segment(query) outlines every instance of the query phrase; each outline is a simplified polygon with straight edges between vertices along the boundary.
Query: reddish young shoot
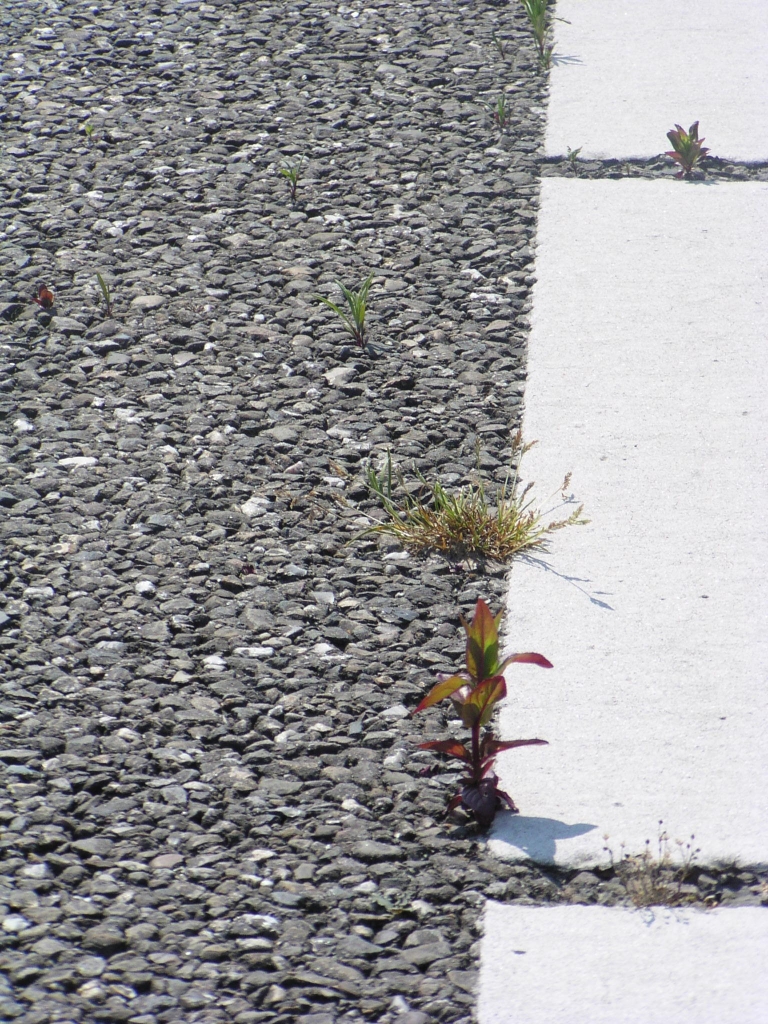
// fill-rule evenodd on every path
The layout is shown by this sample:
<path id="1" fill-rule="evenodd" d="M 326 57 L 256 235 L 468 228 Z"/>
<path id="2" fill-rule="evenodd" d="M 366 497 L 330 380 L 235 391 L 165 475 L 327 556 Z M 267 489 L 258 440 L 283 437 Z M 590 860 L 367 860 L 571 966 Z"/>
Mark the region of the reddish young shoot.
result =
<path id="1" fill-rule="evenodd" d="M 478 600 L 472 622 L 468 624 L 462 619 L 466 635 L 466 671 L 440 680 L 415 708 L 414 715 L 450 697 L 465 728 L 470 730 L 469 747 L 458 740 L 438 740 L 421 744 L 420 748 L 434 751 L 461 761 L 467 770 L 462 787 L 449 803 L 449 813 L 461 804 L 483 828 L 489 827 L 499 807 L 504 803 L 514 814 L 519 811 L 511 797 L 498 787 L 498 779 L 493 770 L 496 757 L 500 752 L 522 746 L 547 744 L 543 739 L 503 741 L 496 739 L 489 725 L 497 702 L 505 697 L 507 692 L 503 671 L 511 663 L 528 663 L 551 669 L 551 663 L 541 655 L 533 652 L 514 654 L 503 661 L 499 660 L 498 626 L 501 615 L 494 617 L 484 601 Z"/>
<path id="2" fill-rule="evenodd" d="M 675 125 L 675 130 L 671 130 L 666 134 L 674 149 L 665 153 L 679 164 L 681 168 L 676 177 L 681 178 L 689 178 L 696 167 L 709 152 L 709 148 L 703 146 L 704 139 L 698 139 L 699 122 L 695 121 L 686 133 L 679 123 Z"/>

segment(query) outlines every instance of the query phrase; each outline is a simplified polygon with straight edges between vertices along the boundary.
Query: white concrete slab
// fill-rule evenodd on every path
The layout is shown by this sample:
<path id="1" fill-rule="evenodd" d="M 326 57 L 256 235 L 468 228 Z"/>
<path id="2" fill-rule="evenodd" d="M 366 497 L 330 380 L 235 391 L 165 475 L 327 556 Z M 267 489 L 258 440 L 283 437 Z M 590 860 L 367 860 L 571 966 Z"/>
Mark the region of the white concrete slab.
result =
<path id="1" fill-rule="evenodd" d="M 768 912 L 757 907 L 701 911 L 664 910 L 643 911 L 589 906 L 519 907 L 489 903 L 486 909 L 484 938 L 482 943 L 478 1016 L 481 1024 L 759 1024 L 768 1018 Z"/>
<path id="2" fill-rule="evenodd" d="M 551 91 L 545 144 L 547 155 L 563 155 L 570 148 L 583 147 L 581 156 L 599 158 L 651 157 L 669 149 L 665 133 L 677 122 L 688 128 L 697 118 L 714 156 L 753 162 L 768 159 L 768 4 L 763 0 L 742 0 L 736 5 L 713 0 L 558 0 L 555 13 L 571 23 L 555 22 L 556 62 L 551 71 Z"/>
<path id="3" fill-rule="evenodd" d="M 558 532 L 548 555 L 514 562 L 508 602 L 508 646 L 539 651 L 555 663 L 552 671 L 512 665 L 500 725 L 503 738 L 542 736 L 551 745 L 507 752 L 498 761 L 502 782 L 523 811 L 520 817 L 499 814 L 490 845 L 499 856 L 575 865 L 604 861 L 604 833 L 618 856 L 620 844 L 637 853 L 656 838 L 660 818 L 673 840 L 695 834 L 701 863 L 738 858 L 743 864 L 768 864 L 768 400 L 768 183 L 704 184 L 636 179 L 591 181 L 556 178 L 543 180 L 524 431 L 539 443 L 525 459 L 523 477 L 536 480 L 538 494 L 554 492 L 567 469 L 592 524 Z"/>

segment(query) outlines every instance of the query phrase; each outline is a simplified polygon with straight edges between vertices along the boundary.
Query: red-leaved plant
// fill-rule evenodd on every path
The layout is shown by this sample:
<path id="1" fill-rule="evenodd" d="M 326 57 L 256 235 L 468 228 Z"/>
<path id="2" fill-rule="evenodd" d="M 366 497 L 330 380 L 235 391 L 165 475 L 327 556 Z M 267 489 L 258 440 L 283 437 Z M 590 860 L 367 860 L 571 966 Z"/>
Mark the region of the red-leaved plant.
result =
<path id="1" fill-rule="evenodd" d="M 494 617 L 484 600 L 478 600 L 471 624 L 461 620 L 467 636 L 466 651 L 466 672 L 442 678 L 414 710 L 414 715 L 450 697 L 465 727 L 471 731 L 470 747 L 457 740 L 433 741 L 420 744 L 420 749 L 432 750 L 463 761 L 467 769 L 462 788 L 451 800 L 448 807 L 449 813 L 461 804 L 470 813 L 481 827 L 488 828 L 503 801 L 514 814 L 519 812 L 510 795 L 498 788 L 498 779 L 493 770 L 495 759 L 500 752 L 522 746 L 547 744 L 546 740 L 534 739 L 499 741 L 488 727 L 496 702 L 505 697 L 507 693 L 503 670 L 512 663 L 530 663 L 551 669 L 551 663 L 539 653 L 517 653 L 499 662 L 498 624 L 502 613 Z"/>
<path id="2" fill-rule="evenodd" d="M 674 149 L 664 153 L 680 164 L 681 168 L 676 177 L 681 178 L 690 177 L 695 167 L 710 152 L 709 148 L 703 146 L 704 139 L 698 138 L 699 121 L 692 123 L 687 133 L 679 124 L 675 125 L 675 130 L 671 130 L 666 134 Z"/>
<path id="3" fill-rule="evenodd" d="M 55 294 L 45 286 L 41 284 L 38 288 L 38 295 L 32 297 L 32 301 L 44 309 L 51 309 L 55 303 Z"/>

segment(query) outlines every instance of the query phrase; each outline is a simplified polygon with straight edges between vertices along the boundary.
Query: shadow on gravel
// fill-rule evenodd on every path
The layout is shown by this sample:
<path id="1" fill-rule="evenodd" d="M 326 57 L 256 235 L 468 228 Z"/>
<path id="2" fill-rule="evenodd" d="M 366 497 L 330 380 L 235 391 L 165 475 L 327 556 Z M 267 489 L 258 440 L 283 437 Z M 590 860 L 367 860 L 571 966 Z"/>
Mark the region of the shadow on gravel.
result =
<path id="1" fill-rule="evenodd" d="M 497 817 L 493 838 L 509 844 L 522 851 L 535 863 L 554 864 L 556 841 L 578 837 L 595 829 L 598 825 L 583 823 L 570 825 L 555 819 L 506 814 Z"/>

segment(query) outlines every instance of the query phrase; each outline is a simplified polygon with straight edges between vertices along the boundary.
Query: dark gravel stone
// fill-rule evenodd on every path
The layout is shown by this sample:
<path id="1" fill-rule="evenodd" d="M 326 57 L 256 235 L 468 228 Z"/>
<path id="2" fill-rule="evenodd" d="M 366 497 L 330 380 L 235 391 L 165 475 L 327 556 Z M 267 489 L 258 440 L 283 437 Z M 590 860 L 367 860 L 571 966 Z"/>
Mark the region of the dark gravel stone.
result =
<path id="1" fill-rule="evenodd" d="M 97 926 L 87 930 L 83 936 L 82 942 L 83 948 L 106 954 L 113 953 L 125 947 L 125 938 L 122 932 L 116 928 L 108 926 Z"/>
<path id="2" fill-rule="evenodd" d="M 103 856 L 109 853 L 114 845 L 112 840 L 102 837 L 95 837 L 87 839 L 79 840 L 72 843 L 72 849 L 81 854 Z"/>
<path id="3" fill-rule="evenodd" d="M 38 751 L 24 748 L 8 748 L 4 749 L 0 748 L 0 760 L 9 764 L 23 764 L 33 759 L 38 756 Z"/>
<path id="4" fill-rule="evenodd" d="M 404 855 L 403 850 L 399 847 L 384 843 L 371 840 L 363 840 L 363 841 L 352 844 L 351 851 L 352 856 L 364 862 L 378 862 L 388 860 L 395 860 L 400 859 Z"/>

